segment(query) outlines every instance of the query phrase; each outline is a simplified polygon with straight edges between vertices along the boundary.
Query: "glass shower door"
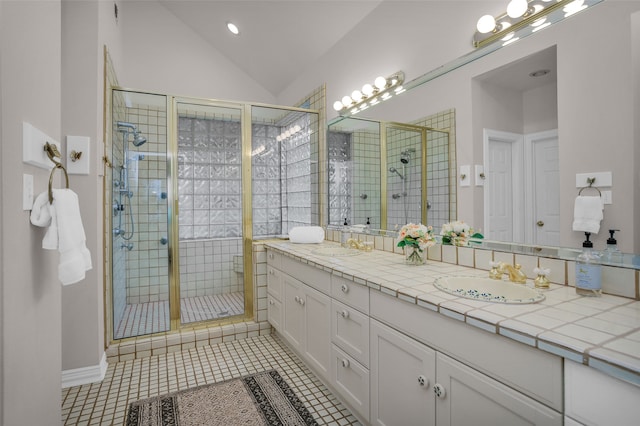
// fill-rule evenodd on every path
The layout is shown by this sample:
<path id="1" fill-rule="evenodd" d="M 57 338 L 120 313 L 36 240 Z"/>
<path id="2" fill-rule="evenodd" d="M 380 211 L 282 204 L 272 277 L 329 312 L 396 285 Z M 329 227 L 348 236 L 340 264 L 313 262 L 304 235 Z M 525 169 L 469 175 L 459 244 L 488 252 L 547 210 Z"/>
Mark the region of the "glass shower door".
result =
<path id="1" fill-rule="evenodd" d="M 111 271 L 112 323 L 114 339 L 118 339 L 167 331 L 170 327 L 168 226 L 167 171 L 167 101 L 166 96 L 118 90 L 112 90 L 111 164 L 106 177 L 106 196 L 111 235 Z"/>
<path id="2" fill-rule="evenodd" d="M 245 310 L 244 281 L 242 177 L 242 108 L 238 106 L 212 105 L 177 102 L 177 176 L 178 224 L 180 324 L 185 324 L 243 315 Z"/>

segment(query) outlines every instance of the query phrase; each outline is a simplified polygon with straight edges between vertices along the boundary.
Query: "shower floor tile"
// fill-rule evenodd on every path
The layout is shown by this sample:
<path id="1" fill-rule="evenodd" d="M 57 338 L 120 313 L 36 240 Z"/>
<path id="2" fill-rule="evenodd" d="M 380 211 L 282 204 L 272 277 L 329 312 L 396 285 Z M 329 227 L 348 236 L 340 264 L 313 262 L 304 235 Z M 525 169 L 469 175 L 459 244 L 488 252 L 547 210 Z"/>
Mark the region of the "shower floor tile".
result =
<path id="1" fill-rule="evenodd" d="M 170 314 L 168 301 L 160 301 L 126 305 L 122 320 L 114 332 L 114 338 L 119 339 L 167 331 L 170 327 Z M 181 299 L 181 324 L 210 320 L 213 320 L 235 315 L 241 315 L 244 311 L 244 296 L 242 292 L 236 292 L 227 294 L 200 296 Z"/>
<path id="2" fill-rule="evenodd" d="M 274 368 L 287 382 L 320 425 L 361 425 L 356 419 L 304 364 L 301 360 L 282 343 L 278 335 L 268 335 L 239 340 L 172 353 L 109 364 L 105 377 L 102 382 L 62 389 L 62 425 L 123 425 L 126 418 L 126 411 L 129 404 L 137 400 L 206 384 L 214 383 Z"/>

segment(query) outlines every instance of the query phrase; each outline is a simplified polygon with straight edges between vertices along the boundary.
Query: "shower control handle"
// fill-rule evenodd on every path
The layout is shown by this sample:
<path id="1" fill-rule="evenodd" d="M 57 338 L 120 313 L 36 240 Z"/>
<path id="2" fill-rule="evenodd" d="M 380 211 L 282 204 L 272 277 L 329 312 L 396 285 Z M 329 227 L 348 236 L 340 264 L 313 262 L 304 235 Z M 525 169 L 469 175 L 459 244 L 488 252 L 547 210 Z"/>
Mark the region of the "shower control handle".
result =
<path id="1" fill-rule="evenodd" d="M 162 237 L 160 240 L 160 242 L 162 245 L 166 245 L 168 243 L 168 239 L 166 237 Z"/>

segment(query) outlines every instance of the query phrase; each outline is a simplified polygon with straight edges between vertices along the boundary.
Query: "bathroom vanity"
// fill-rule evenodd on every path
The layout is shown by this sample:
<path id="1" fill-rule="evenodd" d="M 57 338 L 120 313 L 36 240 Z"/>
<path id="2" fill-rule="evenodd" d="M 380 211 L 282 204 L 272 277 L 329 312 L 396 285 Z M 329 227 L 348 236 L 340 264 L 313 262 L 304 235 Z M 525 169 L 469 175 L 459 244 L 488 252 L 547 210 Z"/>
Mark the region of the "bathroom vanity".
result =
<path id="1" fill-rule="evenodd" d="M 530 324 L 531 333 L 501 327 L 522 315 L 534 315 L 545 306 L 560 309 L 564 302 L 574 299 L 571 287 L 553 285 L 543 301 L 535 304 L 507 305 L 460 298 L 438 290 L 432 283 L 437 277 L 457 275 L 485 277 L 488 272 L 432 260 L 425 266 L 405 266 L 403 256 L 376 250 L 351 256 L 327 255 L 336 244 L 311 245 L 267 242 L 267 286 L 268 320 L 283 339 L 364 424 L 380 425 L 519 424 L 553 425 L 605 424 L 596 416 L 618 415 L 618 425 L 632 424 L 639 414 L 637 404 L 627 403 L 629 397 L 640 401 L 640 371 L 631 369 L 621 360 L 619 368 L 625 367 L 633 385 L 581 364 L 571 340 L 550 342 L 538 338 L 541 330 Z M 595 300 L 589 303 L 617 303 L 640 312 L 637 301 L 609 296 L 605 302 Z M 601 389 L 612 389 L 605 405 L 601 404 Z M 627 399 L 616 396 L 623 389 Z M 599 386 L 585 386 L 585 381 Z"/>

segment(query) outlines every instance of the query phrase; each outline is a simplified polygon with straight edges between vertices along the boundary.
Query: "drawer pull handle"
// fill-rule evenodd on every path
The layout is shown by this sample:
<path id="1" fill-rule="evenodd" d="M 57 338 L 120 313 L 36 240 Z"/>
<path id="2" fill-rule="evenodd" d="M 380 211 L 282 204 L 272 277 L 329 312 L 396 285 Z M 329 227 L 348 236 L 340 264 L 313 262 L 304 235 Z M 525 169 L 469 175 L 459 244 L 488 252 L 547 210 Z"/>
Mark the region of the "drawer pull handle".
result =
<path id="1" fill-rule="evenodd" d="M 269 272 L 270 275 L 274 275 L 275 273 L 276 272 L 272 269 L 270 269 Z"/>
<path id="2" fill-rule="evenodd" d="M 436 383 L 433 388 L 435 395 L 439 398 L 445 398 L 446 394 L 445 388 L 441 385 L 437 383 Z"/>
<path id="3" fill-rule="evenodd" d="M 345 319 L 349 318 L 349 312 L 345 310 L 344 310 L 341 312 L 341 316 Z"/>
<path id="4" fill-rule="evenodd" d="M 347 359 L 343 359 L 342 361 L 342 365 L 344 368 L 348 368 L 350 364 L 349 360 Z"/>
<path id="5" fill-rule="evenodd" d="M 346 285 L 348 284 L 343 284 L 341 287 L 341 291 L 344 293 L 348 293 L 349 289 L 350 288 Z"/>
<path id="6" fill-rule="evenodd" d="M 418 377 L 418 382 L 420 386 L 428 386 L 429 384 L 428 380 L 425 376 L 421 375 L 419 376 Z"/>
<path id="7" fill-rule="evenodd" d="M 302 298 L 300 298 L 299 301 L 300 305 L 304 306 L 305 304 L 305 300 Z"/>
<path id="8" fill-rule="evenodd" d="M 272 300 L 270 300 L 269 303 L 270 305 L 274 305 L 274 301 Z"/>
<path id="9" fill-rule="evenodd" d="M 270 253 L 269 256 L 270 259 L 274 259 L 274 254 L 272 253 Z"/>
<path id="10" fill-rule="evenodd" d="M 294 299 L 296 302 L 300 303 L 300 298 L 297 296 L 295 296 Z"/>

